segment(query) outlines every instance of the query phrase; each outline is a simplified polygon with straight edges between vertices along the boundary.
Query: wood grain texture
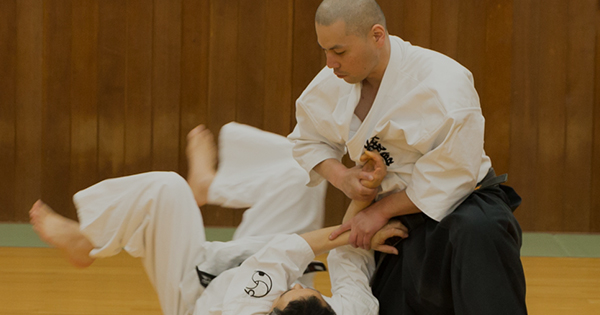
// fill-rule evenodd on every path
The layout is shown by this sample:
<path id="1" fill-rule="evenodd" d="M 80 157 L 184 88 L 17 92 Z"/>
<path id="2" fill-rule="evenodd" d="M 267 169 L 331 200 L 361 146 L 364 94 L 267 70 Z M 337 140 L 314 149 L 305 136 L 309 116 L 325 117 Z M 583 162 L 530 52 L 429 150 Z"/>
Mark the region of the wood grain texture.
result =
<path id="1" fill-rule="evenodd" d="M 181 91 L 180 144 L 180 170 L 181 174 L 187 174 L 187 160 L 185 152 L 185 146 L 187 133 L 196 126 L 200 124 L 209 125 L 208 86 L 210 19 L 210 4 L 208 1 L 188 0 L 183 0 L 182 17 L 183 28 L 182 35 L 182 46 Z"/>
<path id="2" fill-rule="evenodd" d="M 540 2 L 539 12 L 540 16 L 539 41 L 539 52 L 536 65 L 537 76 L 535 100 L 539 109 L 538 122 L 538 140 L 537 144 L 538 152 L 536 159 L 538 164 L 539 170 L 534 178 L 537 183 L 543 183 L 543 188 L 538 186 L 535 195 L 538 213 L 536 224 L 541 230 L 550 230 L 554 228 L 564 231 L 563 218 L 565 166 L 565 105 L 567 66 L 567 48 L 565 44 L 568 38 L 567 27 L 568 7 L 567 2 L 558 0 Z M 557 207 L 555 211 L 547 211 L 553 207 Z"/>
<path id="3" fill-rule="evenodd" d="M 16 179 L 15 166 L 16 132 L 16 68 L 17 36 L 16 25 L 17 27 L 16 12 L 17 9 L 15 1 L 1 1 L 0 6 L 0 47 L 0 162 L 0 179 L 0 206 L 0 220 L 5 221 L 12 221 L 16 215 L 15 210 L 15 194 L 14 183 Z"/>
<path id="4" fill-rule="evenodd" d="M 405 7 L 407 2 L 406 1 L 384 0 L 380 0 L 378 3 L 383 12 L 386 17 L 386 22 L 389 34 L 398 36 L 406 40 L 406 36 L 404 28 L 405 27 L 404 18 L 406 11 Z"/>
<path id="5" fill-rule="evenodd" d="M 43 64 L 44 77 L 43 88 L 42 129 L 42 190 L 41 197 L 58 212 L 63 215 L 71 218 L 75 218 L 75 210 L 71 200 L 71 196 L 67 193 L 71 178 L 70 160 L 71 138 L 71 97 L 72 73 L 71 69 L 72 41 L 72 10 L 70 2 L 60 1 L 45 1 L 44 6 L 44 34 L 43 45 L 44 49 Z"/>
<path id="6" fill-rule="evenodd" d="M 431 44 L 430 48 L 446 55 L 452 58 L 456 59 L 457 55 L 458 37 L 458 22 L 460 2 L 452 0 L 440 0 L 438 1 L 432 1 L 431 38 Z"/>
<path id="7" fill-rule="evenodd" d="M 511 40 L 513 35 L 512 26 L 512 1 L 502 0 L 486 0 L 485 45 L 483 75 L 480 79 L 483 83 L 480 93 L 482 110 L 486 120 L 485 141 L 485 150 L 492 160 L 494 168 L 497 174 L 503 174 L 509 172 L 510 146 L 510 128 L 511 88 L 510 84 L 512 59 L 511 50 Z"/>
<path id="8" fill-rule="evenodd" d="M 600 163 L 595 162 L 600 160 L 600 123 L 597 123 L 600 119 L 600 61 L 600 32 L 600 3 L 596 9 L 595 30 L 595 55 L 594 105 L 593 115 L 594 119 L 593 133 L 593 137 L 592 164 L 592 181 L 591 185 L 592 193 L 590 224 L 591 232 L 600 233 L 600 194 L 597 192 L 600 191 Z"/>
<path id="9" fill-rule="evenodd" d="M 153 170 L 172 171 L 178 171 L 179 167 L 180 127 L 181 62 L 182 4 L 181 0 L 156 0 L 154 6 L 152 76 L 152 119 L 153 123 L 152 144 L 152 166 Z"/>
<path id="10" fill-rule="evenodd" d="M 15 179 L 15 199 L 13 220 L 17 222 L 25 222 L 29 220 L 27 211 L 35 201 L 41 197 L 41 176 L 42 154 L 41 132 L 42 118 L 42 69 L 43 3 L 37 0 L 17 1 L 17 58 L 16 65 L 17 69 L 16 86 L 16 150 Z"/>
<path id="11" fill-rule="evenodd" d="M 129 175 L 152 170 L 152 136 L 153 132 L 152 119 L 152 65 L 153 21 L 153 4 L 145 0 L 128 0 L 126 9 L 127 37 L 126 66 L 126 103 L 125 108 L 124 173 Z"/>
<path id="12" fill-rule="evenodd" d="M 537 159 L 538 150 L 537 146 L 538 138 L 537 128 L 538 122 L 538 104 L 534 95 L 536 82 L 538 75 L 535 66 L 538 60 L 539 46 L 537 35 L 539 29 L 537 9 L 539 1 L 523 1 L 514 3 L 513 7 L 514 13 L 513 34 L 511 78 L 510 160 L 509 169 L 510 183 L 522 197 L 523 201 L 520 208 L 514 213 L 524 230 L 539 230 L 537 217 L 543 213 L 537 211 L 538 205 L 535 196 L 536 189 L 540 184 L 535 178 L 539 169 Z"/>
<path id="13" fill-rule="evenodd" d="M 238 24 L 237 39 L 237 48 L 246 52 L 236 56 L 237 73 L 236 78 L 236 103 L 235 120 L 245 124 L 251 125 L 264 130 L 264 125 L 263 121 L 264 113 L 265 96 L 264 91 L 265 81 L 266 47 L 265 42 L 266 20 L 268 17 L 265 1 L 239 0 L 237 20 Z"/>
<path id="14" fill-rule="evenodd" d="M 567 75 L 565 103 L 565 175 L 564 182 L 573 184 L 564 186 L 564 193 L 565 197 L 562 215 L 563 230 L 591 232 L 591 220 L 592 168 L 593 129 L 594 119 L 594 68 L 588 65 L 594 64 L 595 36 L 595 19 L 598 2 L 593 0 L 581 1 L 569 2 L 567 23 L 568 27 L 567 42 Z"/>
<path id="15" fill-rule="evenodd" d="M 98 74 L 98 38 L 99 18 L 100 14 L 97 1 L 73 1 L 72 5 L 73 15 L 72 23 L 73 27 L 72 40 L 73 44 L 71 64 L 72 68 L 71 105 L 71 152 L 70 156 L 72 176 L 68 190 L 70 195 L 95 183 L 99 180 L 98 169 L 98 106 L 99 98 L 104 101 L 103 94 L 98 91 L 98 79 L 102 79 Z M 104 102 L 101 107 L 110 106 Z"/>
<path id="16" fill-rule="evenodd" d="M 187 132 L 198 124 L 206 124 L 216 136 L 223 124 L 235 120 L 286 136 L 295 124 L 294 101 L 324 65 L 324 55 L 318 45 L 313 20 L 320 0 L 197 0 L 115 1 L 81 0 L 59 1 L 6 0 L 0 2 L 0 178 L 0 221 L 27 221 L 30 204 L 40 197 L 72 219 L 75 214 L 70 194 L 103 178 L 154 170 L 170 170 L 187 174 L 185 150 Z M 390 33 L 445 54 L 464 64 L 474 75 L 487 125 L 485 147 L 498 173 L 509 172 L 509 181 L 523 197 L 523 204 L 516 214 L 525 231 L 561 231 L 600 232 L 600 168 L 596 162 L 600 154 L 600 95 L 600 7 L 596 0 L 569 1 L 451 0 L 430 1 L 380 0 Z M 216 209 L 207 211 L 209 224 L 232 226 L 242 217 L 240 211 Z M 343 198 L 332 193 L 328 200 L 329 221 L 339 217 L 345 209 Z"/>
<path id="17" fill-rule="evenodd" d="M 420 1 L 408 1 L 404 2 L 404 14 L 399 18 L 403 21 L 402 36 L 405 40 L 409 41 L 414 45 L 425 47 L 431 47 L 432 11 L 432 0 L 422 0 Z"/>
<path id="18" fill-rule="evenodd" d="M 293 10 L 294 0 L 267 0 L 267 17 L 266 24 L 264 86 L 261 88 L 264 94 L 264 109 L 263 122 L 264 130 L 287 136 L 294 126 L 290 117 L 295 117 L 294 104 L 295 99 L 292 99 L 292 76 L 293 18 L 294 11 Z"/>
<path id="19" fill-rule="evenodd" d="M 239 0 L 211 0 L 210 5 L 210 20 L 209 57 L 210 61 L 208 71 L 209 78 L 208 93 L 208 116 L 209 120 L 208 127 L 216 137 L 220 129 L 223 125 L 236 119 L 236 109 L 238 76 L 237 57 L 239 29 L 238 24 Z M 234 221 L 234 210 L 211 206 L 207 206 L 203 214 L 205 224 L 211 225 L 232 226 Z"/>

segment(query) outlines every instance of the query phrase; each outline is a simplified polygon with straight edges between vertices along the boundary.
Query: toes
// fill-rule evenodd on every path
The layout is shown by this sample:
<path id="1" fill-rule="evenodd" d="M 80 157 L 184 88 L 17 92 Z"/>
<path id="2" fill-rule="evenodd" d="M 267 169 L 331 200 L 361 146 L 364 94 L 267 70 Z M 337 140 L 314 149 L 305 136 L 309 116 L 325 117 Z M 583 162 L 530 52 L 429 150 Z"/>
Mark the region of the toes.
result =
<path id="1" fill-rule="evenodd" d="M 199 125 L 194 128 L 188 133 L 187 138 L 189 140 L 193 138 L 197 135 L 200 134 L 206 130 L 209 130 L 203 125 Z"/>

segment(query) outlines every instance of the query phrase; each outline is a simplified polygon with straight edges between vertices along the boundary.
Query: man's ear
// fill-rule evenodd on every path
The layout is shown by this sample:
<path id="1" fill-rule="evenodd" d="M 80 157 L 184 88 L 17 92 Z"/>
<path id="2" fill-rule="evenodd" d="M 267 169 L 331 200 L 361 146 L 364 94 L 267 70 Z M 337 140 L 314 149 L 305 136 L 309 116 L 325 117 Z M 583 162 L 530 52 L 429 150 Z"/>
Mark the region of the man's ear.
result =
<path id="1" fill-rule="evenodd" d="M 376 24 L 372 27 L 371 31 L 371 35 L 375 42 L 378 47 L 382 47 L 383 46 L 385 42 L 386 34 L 385 28 L 381 25 L 380 24 Z"/>

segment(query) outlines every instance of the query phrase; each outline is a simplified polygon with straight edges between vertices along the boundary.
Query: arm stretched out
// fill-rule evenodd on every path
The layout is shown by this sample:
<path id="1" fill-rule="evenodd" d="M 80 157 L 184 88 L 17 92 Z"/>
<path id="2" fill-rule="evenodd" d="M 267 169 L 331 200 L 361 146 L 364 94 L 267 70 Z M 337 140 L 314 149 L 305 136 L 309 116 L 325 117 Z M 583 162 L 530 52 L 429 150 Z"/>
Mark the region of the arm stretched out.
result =
<path id="1" fill-rule="evenodd" d="M 329 236 L 332 232 L 341 226 L 334 226 L 313 231 L 299 235 L 309 244 L 315 255 L 318 255 L 324 253 L 340 246 L 347 245 L 349 240 L 350 232 L 346 231 L 341 234 L 336 239 L 330 239 Z M 396 248 L 385 244 L 385 242 L 388 238 L 395 237 L 400 237 L 405 238 L 408 236 L 407 229 L 398 221 L 391 221 L 375 233 L 370 243 L 372 249 L 391 254 L 397 254 Z"/>

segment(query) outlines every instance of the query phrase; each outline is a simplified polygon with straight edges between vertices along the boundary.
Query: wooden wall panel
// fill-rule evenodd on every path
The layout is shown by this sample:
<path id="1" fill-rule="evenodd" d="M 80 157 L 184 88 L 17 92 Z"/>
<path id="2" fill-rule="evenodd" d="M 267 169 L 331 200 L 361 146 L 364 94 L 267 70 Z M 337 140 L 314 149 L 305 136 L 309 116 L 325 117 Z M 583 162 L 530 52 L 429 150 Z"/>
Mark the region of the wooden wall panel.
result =
<path id="1" fill-rule="evenodd" d="M 537 145 L 538 135 L 537 130 L 538 118 L 537 103 L 534 97 L 534 86 L 537 75 L 534 66 L 538 60 L 539 44 L 537 40 L 537 33 L 539 29 L 537 12 L 540 1 L 522 1 L 514 3 L 513 10 L 514 21 L 513 26 L 513 44 L 512 51 L 513 59 L 511 71 L 511 124 L 509 182 L 523 198 L 521 206 L 515 213 L 524 230 L 535 230 L 536 219 L 538 215 L 535 194 L 537 183 L 534 179 L 538 170 L 538 164 L 535 158 L 538 152 Z"/>
<path id="2" fill-rule="evenodd" d="M 381 0 L 377 2 L 386 16 L 386 22 L 388 31 L 391 35 L 395 35 L 405 39 L 404 30 L 405 23 L 404 22 L 405 8 L 406 1 L 388 0 Z"/>
<path id="3" fill-rule="evenodd" d="M 431 44 L 430 48 L 446 55 L 452 58 L 456 59 L 457 55 L 458 37 L 458 22 L 460 2 L 453 0 L 440 0 L 438 1 L 432 1 L 431 38 Z"/>
<path id="4" fill-rule="evenodd" d="M 190 0 L 184 0 L 182 10 L 182 20 L 183 24 L 182 41 L 181 91 L 181 116 L 180 121 L 181 125 L 180 136 L 180 170 L 181 174 L 187 174 L 187 163 L 185 151 L 186 136 L 188 132 L 196 126 L 200 124 L 209 125 L 208 110 L 208 72 L 209 66 L 208 57 L 209 49 L 210 9 L 208 1 Z"/>
<path id="5" fill-rule="evenodd" d="M 267 15 L 265 35 L 265 60 L 264 85 L 261 89 L 264 94 L 264 112 L 263 125 L 265 130 L 283 135 L 287 135 L 293 127 L 291 117 L 295 115 L 294 106 L 294 99 L 292 99 L 292 74 L 293 12 L 294 0 L 267 0 Z"/>
<path id="6" fill-rule="evenodd" d="M 491 158 L 498 173 L 504 173 L 508 172 L 509 140 L 510 127 L 506 122 L 510 121 L 510 81 L 512 22 L 512 2 L 505 0 L 491 1 L 466 1 L 450 3 L 438 3 L 434 11 L 436 18 L 443 22 L 442 26 L 437 26 L 436 30 L 440 32 L 435 39 L 434 44 L 440 47 L 440 52 L 448 51 L 449 56 L 453 56 L 473 73 L 476 87 L 479 93 L 483 113 L 486 118 L 487 129 L 485 135 L 486 151 Z M 436 49 L 432 43 L 432 49 Z"/>
<path id="7" fill-rule="evenodd" d="M 210 5 L 210 25 L 209 54 L 209 84 L 208 89 L 209 105 L 208 112 L 209 122 L 208 127 L 216 137 L 221 126 L 236 119 L 236 105 L 238 88 L 237 53 L 238 49 L 243 49 L 238 46 L 239 26 L 238 28 L 239 0 L 211 0 Z M 233 210 L 216 207 L 206 207 L 202 213 L 206 225 L 230 225 L 235 219 Z"/>
<path id="8" fill-rule="evenodd" d="M 510 118 L 511 88 L 510 83 L 512 58 L 511 53 L 512 25 L 512 2 L 507 0 L 487 0 L 486 5 L 486 24 L 485 49 L 483 75 L 480 79 L 483 83 L 480 93 L 482 110 L 486 120 L 485 143 L 486 153 L 491 157 L 495 171 L 499 174 L 503 174 L 509 172 L 510 128 Z"/>
<path id="9" fill-rule="evenodd" d="M 258 127 L 264 129 L 263 122 L 265 97 L 264 92 L 265 81 L 264 70 L 266 61 L 265 54 L 266 50 L 265 40 L 266 22 L 267 14 L 265 1 L 243 0 L 239 0 L 238 15 L 237 19 L 238 23 L 238 31 L 237 46 L 239 50 L 247 51 L 248 53 L 237 54 L 236 63 L 237 67 L 236 86 L 237 90 L 236 97 L 236 120 L 242 123 Z"/>
<path id="10" fill-rule="evenodd" d="M 590 224 L 592 232 L 600 233 L 600 192 L 600 163 L 597 162 L 600 161 L 600 113 L 600 16 L 600 3 L 596 9 L 595 30 L 595 53 L 594 51 L 595 60 L 594 91 L 593 95 L 594 103 L 593 117 L 594 121 L 593 132 L 592 168 L 592 175 L 591 196 L 592 202 L 591 209 Z"/>
<path id="11" fill-rule="evenodd" d="M 317 43 L 313 19 L 320 0 L 153 0 L 79 0 L 57 1 L 8 0 L 0 2 L 0 176 L 0 221 L 25 221 L 30 205 L 40 196 L 62 213 L 75 218 L 70 194 L 103 178 L 154 170 L 172 170 L 187 174 L 185 147 L 187 132 L 198 124 L 206 124 L 216 136 L 223 124 L 235 120 L 286 136 L 295 125 L 294 101 L 326 62 Z M 419 1 L 380 0 L 390 33 L 416 44 L 445 53 L 471 69 L 487 123 L 486 149 L 499 173 L 509 171 L 509 181 L 523 197 L 523 205 L 516 213 L 524 230 L 600 232 L 600 167 L 595 162 L 600 154 L 600 95 L 600 39 L 600 7 L 596 0 L 568 1 L 461 0 Z M 241 218 L 241 211 L 211 207 L 203 211 L 207 225 L 235 225 Z M 349 200 L 330 186 L 326 224 L 337 224 Z"/>
<path id="12" fill-rule="evenodd" d="M 4 209 L 13 209 L 15 206 L 14 194 L 15 195 L 14 183 L 16 178 L 15 169 L 15 152 L 16 146 L 15 137 L 16 121 L 15 117 L 16 77 L 16 52 L 17 48 L 16 29 L 16 1 L 2 1 L 0 4 L 0 115 L 0 162 L 0 178 L 3 178 L 0 182 L 0 220 L 5 221 L 13 220 L 13 212 L 5 211 L 1 211 Z"/>
<path id="13" fill-rule="evenodd" d="M 594 0 L 572 1 L 568 3 L 567 38 L 567 78 L 566 91 L 565 170 L 564 183 L 574 183 L 570 185 L 563 185 L 565 197 L 561 222 L 564 231 L 591 231 L 591 181 L 593 160 L 592 159 L 594 96 L 594 67 L 589 66 L 594 64 L 595 36 L 595 25 L 594 20 L 599 3 Z"/>
<path id="14" fill-rule="evenodd" d="M 71 85 L 72 79 L 71 70 L 72 34 L 72 10 L 70 2 L 58 0 L 44 2 L 44 37 L 43 41 L 44 49 L 43 63 L 44 79 L 43 85 L 44 89 L 42 115 L 42 188 L 41 197 L 61 214 L 71 217 L 75 217 L 74 208 L 71 201 L 71 197 L 68 193 L 71 177 L 70 161 L 71 117 Z"/>
<path id="15" fill-rule="evenodd" d="M 17 35 L 16 116 L 16 152 L 15 173 L 19 175 L 15 177 L 15 202 L 11 221 L 25 221 L 29 219 L 27 211 L 32 204 L 41 196 L 41 171 L 42 151 L 41 136 L 42 114 L 42 65 L 43 3 L 36 0 L 17 1 L 17 27 L 16 31 Z M 7 214 L 9 209 L 0 206 Z"/>
<path id="16" fill-rule="evenodd" d="M 98 72 L 98 158 L 99 177 L 103 179 L 121 176 L 124 172 L 125 111 L 126 65 L 126 2 L 118 0 L 111 0 L 107 1 L 99 1 L 98 60 L 99 67 Z"/>
<path id="17" fill-rule="evenodd" d="M 321 59 L 324 54 L 317 41 L 314 22 L 314 15 L 321 1 L 317 0 L 307 0 L 305 1 L 294 1 L 294 14 L 292 59 L 292 97 L 294 100 L 299 97 L 304 89 L 321 69 L 325 66 Z M 295 117 L 292 124 L 295 125 Z"/>
<path id="18" fill-rule="evenodd" d="M 98 93 L 98 20 L 101 12 L 98 11 L 98 1 L 72 1 L 72 8 L 73 15 L 72 24 L 72 56 L 71 63 L 72 67 L 71 106 L 71 151 L 70 157 L 72 174 L 68 192 L 72 194 L 97 182 L 99 178 L 98 173 L 98 100 L 100 95 L 105 97 L 106 93 Z"/>
<path id="19" fill-rule="evenodd" d="M 211 15 L 210 20 L 209 63 L 209 112 L 210 122 L 209 127 L 214 134 L 218 134 L 220 126 L 236 119 L 237 83 L 238 85 L 237 74 L 237 51 L 244 48 L 238 46 L 238 42 L 239 30 L 238 23 L 239 0 L 213 0 L 210 5 Z"/>
<path id="20" fill-rule="evenodd" d="M 558 0 L 544 1 L 540 6 L 539 52 L 537 68 L 538 79 L 536 89 L 536 105 L 540 107 L 538 119 L 538 154 L 536 158 L 539 166 L 537 174 L 534 178 L 537 183 L 543 183 L 544 189 L 537 188 L 536 195 L 538 216 L 536 220 L 536 226 L 545 230 L 560 226 L 563 216 L 565 167 L 565 118 L 566 77 L 567 37 L 567 25 L 568 9 L 567 2 Z M 555 207 L 556 211 L 546 211 Z"/>
<path id="21" fill-rule="evenodd" d="M 457 56 L 456 60 L 468 69 L 473 75 L 476 89 L 480 95 L 483 90 L 483 79 L 485 76 L 484 69 L 485 65 L 486 31 L 486 11 L 487 9 L 486 2 L 478 0 L 464 0 L 460 2 L 459 12 Z"/>
<path id="22" fill-rule="evenodd" d="M 423 47 L 431 47 L 431 32 L 432 24 L 431 20 L 432 16 L 432 0 L 422 0 L 420 1 L 404 1 L 404 7 L 403 14 L 400 18 L 403 23 L 402 33 L 401 37 L 415 45 Z"/>
<path id="23" fill-rule="evenodd" d="M 179 130 L 181 79 L 181 30 L 182 4 L 181 0 L 156 0 L 154 4 L 153 75 L 152 88 L 153 150 L 153 169 L 177 171 L 179 166 L 179 146 L 180 134 Z"/>
<path id="24" fill-rule="evenodd" d="M 152 60 L 153 26 L 153 4 L 146 0 L 128 0 L 126 11 L 127 35 L 126 64 L 126 103 L 125 108 L 124 173 L 129 175 L 152 170 Z"/>

